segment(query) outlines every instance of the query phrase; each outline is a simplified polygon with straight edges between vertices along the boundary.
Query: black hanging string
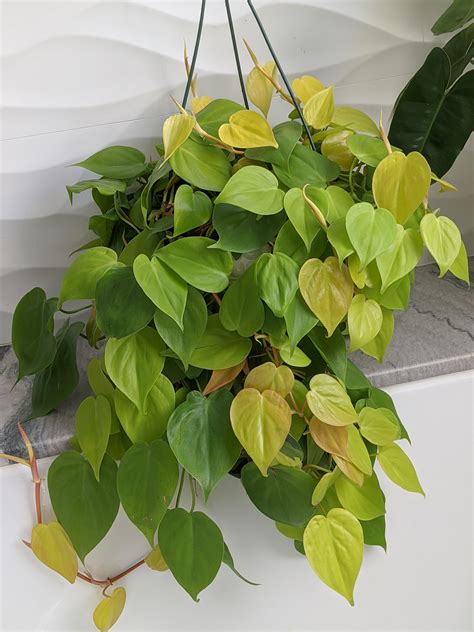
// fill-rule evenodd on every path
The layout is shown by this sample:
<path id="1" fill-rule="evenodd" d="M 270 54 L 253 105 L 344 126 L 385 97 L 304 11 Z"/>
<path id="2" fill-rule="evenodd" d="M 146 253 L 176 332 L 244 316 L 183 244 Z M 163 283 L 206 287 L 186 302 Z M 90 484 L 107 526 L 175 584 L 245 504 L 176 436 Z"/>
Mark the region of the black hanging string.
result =
<path id="1" fill-rule="evenodd" d="M 235 34 L 232 17 L 230 5 L 230 0 L 225 0 L 225 4 L 226 8 L 228 21 L 236 65 L 243 98 L 244 104 L 247 109 L 249 109 L 249 105 L 245 88 L 245 85 L 243 77 Z"/>
<path id="2" fill-rule="evenodd" d="M 186 109 L 186 106 L 192 81 L 194 74 L 195 68 L 201 37 L 204 19 L 206 0 L 202 0 L 201 5 L 201 10 L 193 53 L 191 64 L 183 97 L 182 103 L 182 107 Z"/>
<path id="3" fill-rule="evenodd" d="M 309 128 L 297 99 L 296 98 L 289 82 L 278 59 L 256 10 L 253 5 L 252 0 L 246 0 L 254 16 L 258 26 L 281 76 L 303 125 L 310 144 L 312 149 L 316 151 L 316 148 L 310 132 Z"/>

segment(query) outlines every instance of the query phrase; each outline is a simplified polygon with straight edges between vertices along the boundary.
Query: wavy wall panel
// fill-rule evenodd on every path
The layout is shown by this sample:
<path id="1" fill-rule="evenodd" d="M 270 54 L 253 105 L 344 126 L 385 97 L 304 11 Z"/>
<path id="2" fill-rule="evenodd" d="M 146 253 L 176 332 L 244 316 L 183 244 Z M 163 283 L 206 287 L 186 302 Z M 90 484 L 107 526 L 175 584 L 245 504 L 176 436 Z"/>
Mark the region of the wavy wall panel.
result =
<path id="1" fill-rule="evenodd" d="M 132 144 L 150 153 L 164 117 L 173 111 L 170 94 L 179 98 L 185 85 L 182 58 L 183 38 L 192 49 L 200 1 L 85 1 L 22 2 L 5 0 L 2 4 L 1 94 L 0 253 L 0 343 L 9 341 L 11 314 L 17 301 L 32 285 L 40 285 L 54 295 L 68 260 L 67 254 L 87 239 L 87 218 L 91 206 L 86 192 L 70 207 L 64 186 L 83 177 L 85 171 L 68 166 L 108 144 Z M 429 27 L 449 1 L 445 0 L 303 0 L 255 1 L 277 51 L 289 75 L 308 73 L 317 75 L 323 82 L 334 85 L 337 102 L 354 105 L 377 118 L 381 109 L 386 121 L 396 95 L 433 45 Z M 209 0 L 197 69 L 201 93 L 239 98 L 223 1 Z M 450 175 L 461 191 L 439 204 L 465 226 L 471 252 L 474 231 L 468 220 L 459 220 L 472 203 L 472 145 Z M 269 58 L 245 2 L 234 0 L 232 4 L 238 38 L 246 37 L 262 60 Z M 286 108 L 276 98 L 272 117 L 285 116 Z M 242 50 L 245 69 L 251 67 Z"/>

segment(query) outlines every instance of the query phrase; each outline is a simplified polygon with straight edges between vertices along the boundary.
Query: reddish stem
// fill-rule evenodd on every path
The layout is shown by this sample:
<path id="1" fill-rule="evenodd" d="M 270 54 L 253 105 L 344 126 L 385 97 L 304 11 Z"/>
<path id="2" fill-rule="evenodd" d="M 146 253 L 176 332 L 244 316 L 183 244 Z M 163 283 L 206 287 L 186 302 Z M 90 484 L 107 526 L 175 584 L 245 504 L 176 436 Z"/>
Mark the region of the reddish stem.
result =
<path id="1" fill-rule="evenodd" d="M 38 525 L 42 523 L 41 494 L 41 479 L 39 475 L 36 459 L 33 448 L 28 436 L 22 427 L 20 423 L 18 423 L 18 427 L 19 431 L 28 453 L 30 466 L 33 480 L 35 487 L 35 504 L 37 521 Z"/>
<path id="2" fill-rule="evenodd" d="M 212 293 L 212 295 L 214 299 L 219 306 L 220 304 L 221 306 L 222 300 L 216 293 Z"/>

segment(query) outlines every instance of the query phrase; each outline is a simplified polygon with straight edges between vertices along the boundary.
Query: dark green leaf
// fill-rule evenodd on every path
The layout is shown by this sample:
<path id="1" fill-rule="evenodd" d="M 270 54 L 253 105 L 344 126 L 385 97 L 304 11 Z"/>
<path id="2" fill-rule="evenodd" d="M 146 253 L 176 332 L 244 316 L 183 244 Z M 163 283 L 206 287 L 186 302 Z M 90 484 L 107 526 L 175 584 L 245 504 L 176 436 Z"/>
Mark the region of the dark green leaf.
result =
<path id="1" fill-rule="evenodd" d="M 241 336 L 250 337 L 262 327 L 265 315 L 263 304 L 259 296 L 255 278 L 255 266 L 252 266 L 244 272 L 245 273 L 232 283 L 224 295 L 220 308 L 219 315 L 222 325 L 230 331 L 237 331 Z"/>
<path id="2" fill-rule="evenodd" d="M 347 362 L 347 356 L 344 336 L 337 328 L 331 337 L 327 337 L 324 327 L 316 327 L 307 335 L 334 374 L 344 382 L 346 378 Z"/>
<path id="3" fill-rule="evenodd" d="M 326 232 L 320 231 L 312 242 L 310 252 L 307 252 L 305 244 L 294 228 L 290 221 L 286 221 L 282 226 L 276 238 L 273 251 L 275 254 L 279 252 L 285 254 L 295 261 L 298 265 L 302 265 L 308 258 L 319 258 L 325 250 L 327 245 Z"/>
<path id="4" fill-rule="evenodd" d="M 311 331 L 318 321 L 303 299 L 298 290 L 284 314 L 284 317 L 290 342 L 290 346 L 292 351 L 294 350 L 301 339 Z"/>
<path id="5" fill-rule="evenodd" d="M 381 546 L 385 551 L 387 547 L 385 535 L 385 516 L 380 516 L 368 521 L 360 521 L 363 530 L 364 542 L 367 545 Z"/>
<path id="6" fill-rule="evenodd" d="M 256 586 L 260 584 L 252 582 L 239 573 L 235 567 L 234 561 L 229 549 L 226 543 L 224 541 L 224 551 L 223 558 L 222 562 L 228 566 L 234 573 L 235 575 L 248 584 Z"/>
<path id="7" fill-rule="evenodd" d="M 139 254 L 144 254 L 149 257 L 151 257 L 157 246 L 159 241 L 159 235 L 154 232 L 145 229 L 130 240 L 121 253 L 118 259 L 120 262 L 128 266 L 132 266 L 135 259 Z"/>
<path id="8" fill-rule="evenodd" d="M 450 85 L 452 85 L 464 71 L 467 65 L 472 61 L 474 41 L 474 23 L 452 37 L 443 48 L 449 57 L 451 66 Z"/>
<path id="9" fill-rule="evenodd" d="M 472 0 L 453 0 L 452 4 L 447 8 L 434 24 L 431 30 L 433 34 L 438 35 L 444 33 L 451 32 L 459 28 L 474 18 L 474 6 Z"/>
<path id="10" fill-rule="evenodd" d="M 193 192 L 192 187 L 186 184 L 182 184 L 176 192 L 174 202 L 174 231 L 173 236 L 175 237 L 204 224 L 209 221 L 212 213 L 212 202 L 208 196 L 201 191 Z"/>
<path id="11" fill-rule="evenodd" d="M 76 435 L 81 450 L 93 468 L 95 476 L 99 481 L 100 468 L 108 443 L 111 427 L 111 408 L 108 400 L 104 395 L 100 395 L 96 398 L 92 397 L 88 397 L 81 402 L 76 412 Z"/>
<path id="12" fill-rule="evenodd" d="M 134 178 L 144 171 L 146 167 L 146 159 L 144 154 L 140 151 L 134 148 L 123 146 L 111 146 L 94 154 L 85 160 L 75 164 L 95 173 L 109 178 L 126 179 Z"/>
<path id="13" fill-rule="evenodd" d="M 66 187 L 70 201 L 72 202 L 73 193 L 80 193 L 86 190 L 90 189 L 98 191 L 103 196 L 113 196 L 118 191 L 124 192 L 126 189 L 126 182 L 119 180 L 115 180 L 108 178 L 103 178 L 95 180 L 86 180 L 78 182 L 73 185 L 67 185 Z"/>
<path id="14" fill-rule="evenodd" d="M 260 296 L 272 311 L 276 317 L 282 317 L 288 308 L 294 297 L 298 288 L 298 280 L 299 266 L 288 256 L 282 253 L 264 253 L 259 258 L 256 264 L 256 268 L 257 282 Z"/>
<path id="15" fill-rule="evenodd" d="M 215 205 L 213 216 L 213 225 L 219 236 L 219 241 L 212 247 L 239 253 L 251 252 L 261 247 L 273 239 L 285 220 L 285 214 L 281 212 L 274 215 L 260 216 L 230 204 L 223 203 Z"/>

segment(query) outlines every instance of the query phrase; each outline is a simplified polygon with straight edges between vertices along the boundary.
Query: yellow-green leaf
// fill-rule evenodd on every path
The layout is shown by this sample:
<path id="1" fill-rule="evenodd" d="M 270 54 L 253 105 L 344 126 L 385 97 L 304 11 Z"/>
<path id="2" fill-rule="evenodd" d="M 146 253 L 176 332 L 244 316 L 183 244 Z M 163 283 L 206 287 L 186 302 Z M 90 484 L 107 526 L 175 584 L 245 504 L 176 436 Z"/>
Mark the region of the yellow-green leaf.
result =
<path id="1" fill-rule="evenodd" d="M 306 396 L 307 402 L 310 409 L 317 418 L 325 423 L 336 426 L 346 426 L 358 421 L 358 417 L 350 399 L 345 390 L 338 380 L 331 376 L 326 374 L 319 374 L 312 378 L 309 385 L 310 389 Z"/>
<path id="2" fill-rule="evenodd" d="M 378 334 L 373 340 L 361 347 L 361 350 L 366 354 L 378 360 L 378 362 L 382 362 L 393 335 L 394 327 L 394 319 L 393 312 L 387 308 L 381 307 L 383 318 L 382 325 Z"/>
<path id="3" fill-rule="evenodd" d="M 212 101 L 212 97 L 208 96 L 202 96 L 200 97 L 193 97 L 191 101 L 191 109 L 193 113 L 193 114 L 197 114 L 207 106 Z"/>
<path id="4" fill-rule="evenodd" d="M 350 462 L 354 465 L 361 471 L 369 477 L 372 473 L 372 465 L 368 451 L 359 431 L 355 425 L 351 425 L 346 427 L 348 434 L 347 452 Z"/>
<path id="5" fill-rule="evenodd" d="M 145 562 L 150 569 L 158 571 L 163 572 L 169 569 L 168 565 L 164 559 L 160 549 L 157 544 L 148 555 L 145 559 Z"/>
<path id="6" fill-rule="evenodd" d="M 393 412 L 386 408 L 378 408 L 364 407 L 359 413 L 359 420 L 360 432 L 367 440 L 376 445 L 382 446 L 390 443 L 400 438 L 400 426 L 397 418 Z"/>
<path id="7" fill-rule="evenodd" d="M 313 95 L 324 90 L 324 86 L 317 78 L 308 75 L 304 75 L 304 76 L 294 79 L 292 83 L 292 87 L 293 91 L 297 97 L 302 103 L 306 103 Z"/>
<path id="8" fill-rule="evenodd" d="M 114 589 L 111 596 L 105 596 L 95 609 L 93 615 L 93 620 L 95 625 L 100 632 L 107 632 L 116 623 L 122 612 L 125 604 L 126 596 L 125 588 L 119 587 Z"/>
<path id="9" fill-rule="evenodd" d="M 440 277 L 444 276 L 456 260 L 460 250 L 462 241 L 460 231 L 454 222 L 447 217 L 434 215 L 433 213 L 428 213 L 421 219 L 420 228 L 421 235 L 426 246 L 438 265 L 440 270 Z"/>
<path id="10" fill-rule="evenodd" d="M 375 200 L 378 206 L 388 210 L 392 213 L 399 224 L 404 224 L 427 196 L 431 180 L 431 170 L 424 156 L 417 152 L 411 152 L 406 156 L 400 152 L 393 152 L 384 158 L 377 166 L 373 178 L 372 187 Z"/>
<path id="11" fill-rule="evenodd" d="M 363 267 L 358 255 L 354 252 L 348 257 L 347 264 L 350 276 L 353 282 L 358 289 L 363 289 L 365 285 L 367 280 L 367 270 Z"/>
<path id="12" fill-rule="evenodd" d="M 331 425 L 323 422 L 316 417 L 312 417 L 309 424 L 309 429 L 311 436 L 316 444 L 323 450 L 329 454 L 339 456 L 345 460 L 349 460 L 347 449 L 348 445 L 348 436 L 347 427 Z"/>
<path id="13" fill-rule="evenodd" d="M 360 520 L 370 520 L 385 514 L 385 500 L 379 484 L 377 476 L 374 472 L 370 477 L 365 479 L 362 486 L 356 485 L 347 478 L 343 476 L 339 477 L 335 483 L 336 493 L 343 507 L 352 513 Z"/>
<path id="14" fill-rule="evenodd" d="M 292 371 L 289 367 L 282 365 L 277 367 L 273 362 L 267 362 L 256 367 L 249 372 L 245 380 L 244 388 L 252 388 L 262 392 L 266 390 L 272 390 L 285 397 L 291 392 L 294 384 L 294 376 Z"/>
<path id="15" fill-rule="evenodd" d="M 99 475 L 101 463 L 107 448 L 111 427 L 112 415 L 109 400 L 104 395 L 99 395 L 95 398 L 91 396 L 84 399 L 79 406 L 76 412 L 76 435 L 82 452 L 93 468 L 96 479 L 99 480 Z"/>
<path id="16" fill-rule="evenodd" d="M 363 532 L 360 523 L 350 512 L 340 508 L 330 510 L 327 517 L 318 515 L 312 518 L 305 529 L 303 541 L 306 556 L 312 568 L 324 583 L 347 599 L 351 605 L 354 605 L 353 592 L 355 583 L 362 563 L 363 551 Z"/>
<path id="17" fill-rule="evenodd" d="M 33 527 L 31 538 L 31 547 L 34 554 L 40 561 L 51 569 L 63 576 L 69 583 L 74 583 L 78 572 L 78 566 L 77 555 L 69 538 L 62 526 L 57 522 L 52 522 L 48 524 L 38 524 Z"/>
<path id="18" fill-rule="evenodd" d="M 267 116 L 271 103 L 274 87 L 271 81 L 256 67 L 254 67 L 246 78 L 246 89 L 248 97 L 253 104 L 260 109 L 265 117 Z M 276 65 L 274 61 L 268 61 L 263 66 L 264 69 L 269 76 L 275 79 L 276 75 Z"/>
<path id="19" fill-rule="evenodd" d="M 449 269 L 452 274 L 458 278 L 466 282 L 469 287 L 470 285 L 469 265 L 466 248 L 463 242 L 461 242 L 461 246 L 458 254 L 455 260 Z"/>
<path id="20" fill-rule="evenodd" d="M 364 474 L 354 465 L 350 462 L 336 455 L 333 455 L 333 459 L 340 470 L 346 477 L 358 486 L 362 486 L 364 482 Z"/>
<path id="21" fill-rule="evenodd" d="M 331 86 L 314 94 L 305 104 L 303 111 L 304 117 L 311 126 L 317 129 L 325 128 L 332 120 L 334 113 L 334 108 L 333 89 Z"/>
<path id="22" fill-rule="evenodd" d="M 336 467 L 335 469 L 327 473 L 320 479 L 313 492 L 312 499 L 312 504 L 316 506 L 321 503 L 325 496 L 328 490 L 335 482 L 340 475 L 340 470 Z"/>
<path id="23" fill-rule="evenodd" d="M 423 242 L 419 233 L 414 229 L 404 229 L 399 225 L 396 238 L 392 246 L 378 256 L 376 260 L 382 281 L 381 292 L 384 293 L 387 288 L 393 283 L 400 279 L 413 270 L 420 258 L 423 251 Z"/>
<path id="24" fill-rule="evenodd" d="M 340 266 L 336 257 L 329 257 L 323 262 L 318 259 L 310 259 L 305 262 L 300 271 L 299 278 L 299 287 L 305 301 L 317 318 L 322 322 L 330 336 L 347 314 L 352 298 L 353 286 L 349 271 L 345 265 Z"/>
<path id="25" fill-rule="evenodd" d="M 219 138 L 225 143 L 233 147 L 244 148 L 248 148 L 265 147 L 269 146 L 277 148 L 278 144 L 275 138 L 272 130 L 266 119 L 258 113 L 250 110 L 241 110 L 231 115 L 228 122 L 220 126 L 219 131 Z"/>
<path id="26" fill-rule="evenodd" d="M 375 136 L 379 136 L 379 129 L 373 120 L 367 115 L 358 109 L 347 106 L 336 106 L 334 112 L 332 119 L 332 124 L 339 126 L 343 126 L 348 129 L 359 132 L 365 132 Z"/>
<path id="27" fill-rule="evenodd" d="M 411 461 L 404 451 L 397 444 L 393 443 L 380 447 L 377 458 L 384 473 L 396 484 L 407 491 L 419 493 L 425 495 L 420 483 L 414 467 Z"/>
<path id="28" fill-rule="evenodd" d="M 321 153 L 328 158 L 338 164 L 342 170 L 347 171 L 349 170 L 353 161 L 354 157 L 352 153 L 347 146 L 346 141 L 353 133 L 351 130 L 340 130 L 329 134 L 324 138 L 321 144 Z"/>
<path id="29" fill-rule="evenodd" d="M 243 388 L 233 400 L 230 411 L 231 422 L 235 434 L 244 448 L 256 464 L 263 476 L 267 476 L 267 469 L 283 445 L 291 427 L 291 409 L 285 400 L 276 392 L 267 390 L 262 393 L 253 388 Z"/>
<path id="30" fill-rule="evenodd" d="M 355 204 L 349 209 L 346 218 L 346 227 L 348 236 L 361 262 L 362 267 L 365 267 L 379 255 L 390 247 L 395 239 L 397 234 L 397 225 L 392 214 L 388 211 L 382 208 L 375 210 L 372 205 L 366 202 Z"/>
<path id="31" fill-rule="evenodd" d="M 164 123 L 162 132 L 164 149 L 165 149 L 164 159 L 168 160 L 174 153 L 189 137 L 194 127 L 194 119 L 188 114 L 183 112 L 183 113 L 173 115 L 167 118 Z"/>
<path id="32" fill-rule="evenodd" d="M 376 337 L 382 327 L 383 319 L 383 314 L 380 305 L 375 301 L 371 299 L 367 299 L 363 294 L 357 294 L 352 300 L 348 313 L 348 326 L 350 337 L 350 351 L 354 351 L 366 345 Z"/>

